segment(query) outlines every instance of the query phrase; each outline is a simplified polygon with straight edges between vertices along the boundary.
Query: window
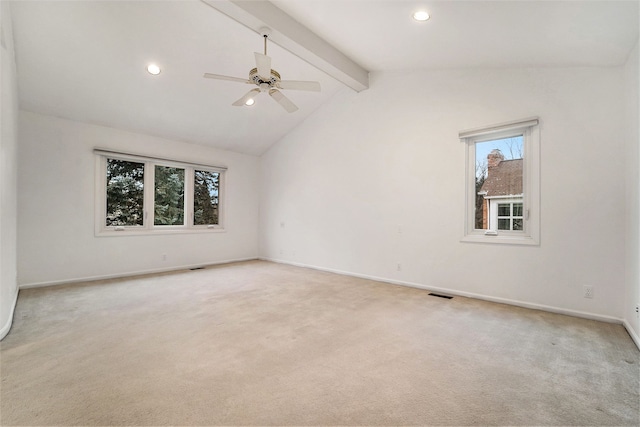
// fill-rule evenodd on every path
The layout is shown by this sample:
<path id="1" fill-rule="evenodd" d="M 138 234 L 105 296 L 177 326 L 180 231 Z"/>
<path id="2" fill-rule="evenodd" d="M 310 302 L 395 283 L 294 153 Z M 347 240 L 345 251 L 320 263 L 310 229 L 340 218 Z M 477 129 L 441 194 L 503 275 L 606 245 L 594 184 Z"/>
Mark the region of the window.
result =
<path id="1" fill-rule="evenodd" d="M 144 182 L 144 163 L 113 159 L 107 159 L 106 186 L 106 226 L 143 226 L 143 210 L 144 196 L 143 192 Z"/>
<path id="2" fill-rule="evenodd" d="M 155 165 L 154 206 L 154 225 L 184 225 L 184 216 L 185 174 L 185 169 L 181 168 Z"/>
<path id="3" fill-rule="evenodd" d="M 225 168 L 137 156 L 100 150 L 96 150 L 96 235 L 157 233 L 194 232 L 222 230 L 222 216 L 221 196 Z"/>
<path id="4" fill-rule="evenodd" d="M 219 191 L 220 173 L 201 170 L 195 170 L 194 179 L 194 225 L 218 224 L 219 220 Z"/>
<path id="5" fill-rule="evenodd" d="M 469 131 L 460 132 L 460 140 L 466 144 L 467 163 L 465 231 L 463 241 L 474 242 L 523 244 L 539 244 L 539 126 L 537 118 L 533 118 Z"/>
<path id="6" fill-rule="evenodd" d="M 505 216 L 510 217 L 511 213 L 505 213 L 504 209 L 514 203 L 519 203 L 522 207 L 523 197 L 523 171 L 524 161 L 523 147 L 524 137 L 521 133 L 509 137 L 475 142 L 475 230 L 514 230 L 510 224 L 506 227 Z"/>
<path id="7" fill-rule="evenodd" d="M 497 226 L 498 230 L 504 230 L 519 231 L 523 230 L 523 220 L 522 211 L 523 203 L 498 203 L 497 222 Z"/>

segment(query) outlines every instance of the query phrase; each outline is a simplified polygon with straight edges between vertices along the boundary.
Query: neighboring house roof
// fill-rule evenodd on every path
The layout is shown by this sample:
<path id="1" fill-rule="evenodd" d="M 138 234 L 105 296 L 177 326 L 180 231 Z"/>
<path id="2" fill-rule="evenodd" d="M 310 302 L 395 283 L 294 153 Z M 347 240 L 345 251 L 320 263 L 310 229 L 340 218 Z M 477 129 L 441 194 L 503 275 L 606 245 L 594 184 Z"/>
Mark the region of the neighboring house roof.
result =
<path id="1" fill-rule="evenodd" d="M 482 186 L 480 193 L 486 193 L 485 198 L 500 196 L 519 195 L 523 193 L 523 159 L 515 159 L 513 160 L 502 160 L 496 165 L 488 169 L 487 177 Z"/>

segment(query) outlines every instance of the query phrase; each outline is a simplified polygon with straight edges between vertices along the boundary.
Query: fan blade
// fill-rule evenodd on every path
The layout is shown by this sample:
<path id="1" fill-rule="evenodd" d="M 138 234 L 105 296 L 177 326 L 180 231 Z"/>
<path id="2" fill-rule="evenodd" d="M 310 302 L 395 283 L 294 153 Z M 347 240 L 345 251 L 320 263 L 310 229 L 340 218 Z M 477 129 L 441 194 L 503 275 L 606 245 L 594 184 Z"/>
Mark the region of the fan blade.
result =
<path id="1" fill-rule="evenodd" d="M 245 78 L 241 78 L 228 76 L 213 74 L 209 73 L 205 73 L 202 77 L 214 79 L 231 81 L 250 84 L 254 83 Z"/>
<path id="2" fill-rule="evenodd" d="M 271 57 L 261 54 L 257 52 L 254 52 L 255 56 L 257 71 L 262 80 L 267 81 L 271 80 Z"/>
<path id="3" fill-rule="evenodd" d="M 286 89 L 299 90 L 312 91 L 321 92 L 321 87 L 319 82 L 311 81 L 279 81 L 278 86 L 282 89 Z"/>
<path id="4" fill-rule="evenodd" d="M 251 90 L 241 98 L 232 104 L 234 106 L 244 106 L 247 101 L 248 100 L 254 97 L 261 92 L 260 91 L 260 90 L 256 88 Z"/>
<path id="5" fill-rule="evenodd" d="M 298 110 L 298 108 L 295 104 L 279 91 L 274 89 L 269 90 L 269 95 L 284 108 L 287 112 L 292 113 Z"/>

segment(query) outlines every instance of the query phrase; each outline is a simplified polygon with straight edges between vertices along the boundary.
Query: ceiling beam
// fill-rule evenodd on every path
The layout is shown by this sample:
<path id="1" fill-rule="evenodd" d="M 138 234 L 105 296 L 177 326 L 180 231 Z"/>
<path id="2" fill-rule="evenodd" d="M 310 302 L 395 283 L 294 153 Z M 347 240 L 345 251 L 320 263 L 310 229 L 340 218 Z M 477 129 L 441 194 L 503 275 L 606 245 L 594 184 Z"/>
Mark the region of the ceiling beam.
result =
<path id="1" fill-rule="evenodd" d="M 269 27 L 271 31 L 268 39 L 358 92 L 365 90 L 369 87 L 369 73 L 344 54 L 270 2 L 261 0 L 201 0 L 205 3 L 249 28 L 259 33 L 262 27 Z"/>

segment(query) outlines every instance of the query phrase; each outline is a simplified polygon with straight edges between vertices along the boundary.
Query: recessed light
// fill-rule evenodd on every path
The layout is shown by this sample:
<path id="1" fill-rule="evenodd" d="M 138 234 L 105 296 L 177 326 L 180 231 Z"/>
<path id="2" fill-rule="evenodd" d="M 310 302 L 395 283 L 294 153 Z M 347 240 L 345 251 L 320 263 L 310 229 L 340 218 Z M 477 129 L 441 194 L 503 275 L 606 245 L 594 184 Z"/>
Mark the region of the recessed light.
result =
<path id="1" fill-rule="evenodd" d="M 160 74 L 161 70 L 159 66 L 155 64 L 151 64 L 147 66 L 147 70 L 150 74 L 155 75 L 156 75 Z"/>
<path id="2" fill-rule="evenodd" d="M 255 101 L 253 98 L 249 98 L 245 103 L 246 106 L 250 106 L 254 105 Z"/>
<path id="3" fill-rule="evenodd" d="M 430 15 L 425 11 L 421 11 L 423 10 L 414 12 L 413 17 L 415 20 L 420 21 L 425 21 L 429 19 L 430 17 Z"/>

